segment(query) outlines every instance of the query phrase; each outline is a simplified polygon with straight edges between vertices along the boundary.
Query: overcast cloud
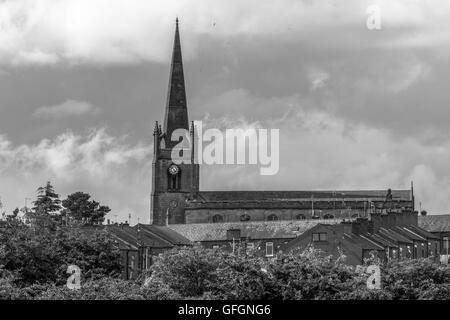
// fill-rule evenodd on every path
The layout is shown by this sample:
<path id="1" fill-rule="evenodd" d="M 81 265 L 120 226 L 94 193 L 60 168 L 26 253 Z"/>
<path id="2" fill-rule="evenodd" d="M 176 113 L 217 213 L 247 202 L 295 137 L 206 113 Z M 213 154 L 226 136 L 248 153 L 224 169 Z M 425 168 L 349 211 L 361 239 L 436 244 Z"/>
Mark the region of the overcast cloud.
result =
<path id="1" fill-rule="evenodd" d="M 443 0 L 390 1 L 332 0 L 228 1 L 186 0 L 182 1 L 102 0 L 9 0 L 0 3 L 0 196 L 8 212 L 24 204 L 24 197 L 34 197 L 35 189 L 50 179 L 63 197 L 74 191 L 84 191 L 113 209 L 108 217 L 126 220 L 130 212 L 142 221 L 148 222 L 152 150 L 152 130 L 154 121 L 163 119 L 175 17 L 179 16 L 190 118 L 223 128 L 230 126 L 280 128 L 280 172 L 274 176 L 260 176 L 258 168 L 253 166 L 202 166 L 201 189 L 277 189 L 408 188 L 413 179 L 417 198 L 430 213 L 447 213 L 450 206 L 450 133 L 448 124 L 450 119 L 450 2 Z M 367 7 L 374 4 L 380 6 L 382 30 L 371 31 L 366 28 Z"/>

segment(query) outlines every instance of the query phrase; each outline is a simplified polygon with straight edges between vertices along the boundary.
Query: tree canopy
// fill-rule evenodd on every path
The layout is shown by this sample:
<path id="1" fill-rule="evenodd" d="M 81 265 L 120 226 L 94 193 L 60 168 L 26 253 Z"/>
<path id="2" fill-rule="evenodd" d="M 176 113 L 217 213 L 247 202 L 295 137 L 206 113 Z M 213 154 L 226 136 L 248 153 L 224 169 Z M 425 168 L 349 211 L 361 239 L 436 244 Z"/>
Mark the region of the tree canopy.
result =
<path id="1" fill-rule="evenodd" d="M 90 224 L 99 224 L 103 222 L 106 214 L 112 210 L 109 207 L 100 205 L 100 203 L 94 200 L 90 200 L 91 196 L 87 193 L 81 192 L 76 192 L 69 195 L 66 200 L 61 201 L 64 208 L 62 211 L 62 215 L 69 217 L 78 222 L 82 222 Z"/>
<path id="2" fill-rule="evenodd" d="M 121 269 L 119 257 L 120 253 L 114 242 L 103 228 L 93 227 L 68 227 L 55 223 L 35 223 L 28 225 L 16 218 L 10 216 L 6 222 L 0 225 L 0 264 L 4 269 L 14 274 L 16 284 L 20 286 L 35 284 L 45 284 L 52 283 L 62 285 L 68 277 L 66 273 L 68 265 L 75 264 L 82 269 L 84 279 L 94 279 L 107 276 L 119 276 Z"/>
<path id="3" fill-rule="evenodd" d="M 38 212 L 47 214 L 54 215 L 58 214 L 61 209 L 61 202 L 58 195 L 55 191 L 50 181 L 48 181 L 45 186 L 37 188 L 37 199 L 33 203 L 33 211 L 37 213 Z"/>

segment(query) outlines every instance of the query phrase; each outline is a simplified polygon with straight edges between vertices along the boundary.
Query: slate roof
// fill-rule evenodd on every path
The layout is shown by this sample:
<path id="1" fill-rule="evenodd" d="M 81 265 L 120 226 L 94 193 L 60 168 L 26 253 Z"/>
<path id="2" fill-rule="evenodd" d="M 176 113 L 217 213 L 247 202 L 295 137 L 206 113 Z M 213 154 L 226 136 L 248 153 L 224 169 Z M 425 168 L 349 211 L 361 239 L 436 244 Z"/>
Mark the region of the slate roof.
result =
<path id="1" fill-rule="evenodd" d="M 420 228 L 424 229 L 429 232 L 450 232 L 450 214 L 445 214 L 447 215 L 435 215 L 419 216 L 418 219 L 418 224 Z"/>
<path id="2" fill-rule="evenodd" d="M 397 244 L 388 238 L 382 236 L 378 234 L 365 234 L 365 236 L 384 246 L 395 248 L 397 247 Z"/>
<path id="3" fill-rule="evenodd" d="M 108 226 L 107 231 L 118 241 L 120 249 L 132 249 L 137 250 L 138 246 L 137 245 L 137 239 L 136 235 L 134 231 L 131 227 L 127 226 Z"/>
<path id="4" fill-rule="evenodd" d="M 191 245 L 190 241 L 181 235 L 168 228 L 163 226 L 145 225 L 140 224 L 132 227 L 127 225 L 123 226 L 108 226 L 107 231 L 117 239 L 121 248 L 128 249 L 132 249 L 136 250 L 139 246 L 145 246 L 155 248 L 171 248 L 180 245 Z"/>
<path id="5" fill-rule="evenodd" d="M 198 201 L 214 202 L 217 201 L 251 201 L 255 200 L 280 201 L 292 199 L 303 200 L 310 200 L 313 196 L 315 200 L 324 199 L 342 201 L 342 199 L 349 200 L 352 198 L 363 199 L 368 199 L 384 200 L 387 194 L 387 190 L 328 190 L 326 191 L 201 191 L 198 195 Z M 393 200 L 411 200 L 412 196 L 411 190 L 392 190 Z"/>
<path id="6" fill-rule="evenodd" d="M 401 235 L 413 240 L 422 242 L 426 242 L 426 238 L 425 238 L 413 231 L 404 226 L 395 226 L 397 227 L 393 227 L 394 231 L 395 231 L 401 234 Z"/>
<path id="7" fill-rule="evenodd" d="M 384 250 L 384 247 L 380 245 L 375 242 L 371 241 L 372 239 L 359 235 L 351 233 L 352 234 L 343 234 L 345 235 L 347 239 L 351 239 L 352 242 L 358 245 L 364 249 L 371 250 Z"/>
<path id="8" fill-rule="evenodd" d="M 171 229 L 165 226 L 139 224 L 141 230 L 150 232 L 150 233 L 154 234 L 175 245 L 191 245 L 192 243 L 187 238 Z M 137 228 L 137 226 L 136 226 L 132 228 Z"/>
<path id="9" fill-rule="evenodd" d="M 322 220 L 318 219 L 316 220 L 304 220 L 282 221 L 261 221 L 214 223 L 190 224 L 172 224 L 167 227 L 177 232 L 193 242 L 210 241 L 222 241 L 227 239 L 227 230 L 234 229 L 241 229 L 241 237 L 247 237 L 254 240 L 282 238 L 290 239 L 294 238 L 320 223 L 325 224 L 339 224 L 343 219 L 332 219 Z"/>
<path id="10" fill-rule="evenodd" d="M 404 236 L 392 229 L 380 228 L 378 231 L 378 233 L 382 236 L 386 236 L 390 239 L 394 241 L 410 244 L 414 243 L 412 241 L 412 240 Z"/>
<path id="11" fill-rule="evenodd" d="M 435 235 L 434 234 L 429 232 L 422 228 L 414 226 L 408 226 L 407 229 L 409 229 L 414 232 L 422 236 L 422 237 L 436 240 L 440 240 L 440 238 Z"/>

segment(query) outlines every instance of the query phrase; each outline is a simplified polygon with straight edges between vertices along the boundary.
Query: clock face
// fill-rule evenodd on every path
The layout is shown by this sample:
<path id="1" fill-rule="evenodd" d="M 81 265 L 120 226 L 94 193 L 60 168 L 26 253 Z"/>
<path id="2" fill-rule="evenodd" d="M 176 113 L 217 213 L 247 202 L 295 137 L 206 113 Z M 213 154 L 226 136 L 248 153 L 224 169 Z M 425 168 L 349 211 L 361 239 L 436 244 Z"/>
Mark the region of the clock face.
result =
<path id="1" fill-rule="evenodd" d="M 179 170 L 178 166 L 177 166 L 173 164 L 168 168 L 170 169 L 168 169 L 170 174 L 173 175 L 174 175 L 178 174 Z"/>

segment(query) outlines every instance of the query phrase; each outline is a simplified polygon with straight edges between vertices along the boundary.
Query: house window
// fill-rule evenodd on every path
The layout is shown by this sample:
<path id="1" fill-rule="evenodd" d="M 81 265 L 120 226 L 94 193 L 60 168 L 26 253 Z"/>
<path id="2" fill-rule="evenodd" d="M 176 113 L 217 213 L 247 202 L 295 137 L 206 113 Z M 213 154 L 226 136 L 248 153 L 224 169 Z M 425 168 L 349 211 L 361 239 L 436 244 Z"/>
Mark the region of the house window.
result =
<path id="1" fill-rule="evenodd" d="M 305 215 L 301 214 L 298 214 L 296 217 L 297 220 L 305 220 L 306 219 Z"/>
<path id="2" fill-rule="evenodd" d="M 221 215 L 214 215 L 212 219 L 213 221 L 213 223 L 218 223 L 223 222 L 223 216 Z"/>
<path id="3" fill-rule="evenodd" d="M 273 242 L 266 242 L 266 256 L 269 257 L 273 256 Z"/>
<path id="4" fill-rule="evenodd" d="M 326 241 L 327 241 L 327 233 L 313 233 L 312 236 L 313 242 Z"/>
<path id="5" fill-rule="evenodd" d="M 267 219 L 269 220 L 267 221 L 274 221 L 278 220 L 278 217 L 274 214 L 270 214 L 272 215 L 269 215 Z"/>

